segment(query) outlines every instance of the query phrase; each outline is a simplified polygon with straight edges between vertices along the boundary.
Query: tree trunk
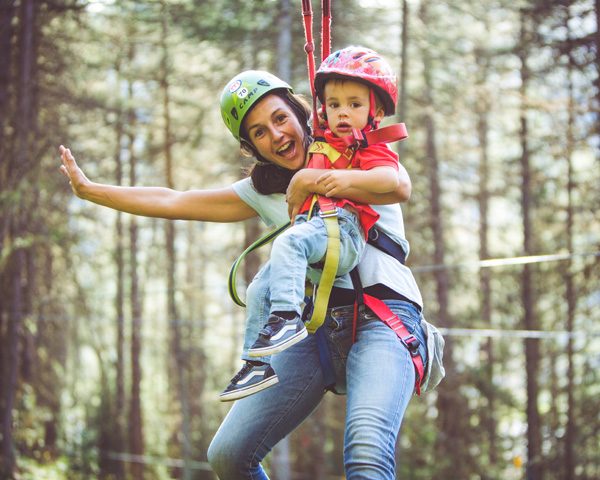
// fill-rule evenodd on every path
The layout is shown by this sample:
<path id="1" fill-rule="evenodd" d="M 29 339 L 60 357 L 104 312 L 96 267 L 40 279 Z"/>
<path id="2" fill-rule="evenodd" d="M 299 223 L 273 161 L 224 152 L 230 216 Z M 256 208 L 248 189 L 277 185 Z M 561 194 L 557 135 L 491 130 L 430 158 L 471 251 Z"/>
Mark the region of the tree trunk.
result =
<path id="1" fill-rule="evenodd" d="M 210 430 L 211 426 L 205 421 L 205 409 L 209 410 L 203 399 L 206 381 L 206 358 L 204 341 L 206 328 L 206 298 L 211 294 L 207 289 L 207 273 L 206 263 L 207 253 L 201 249 L 196 248 L 197 245 L 205 245 L 204 232 L 207 226 L 201 222 L 187 222 L 185 275 L 187 287 L 184 291 L 184 304 L 186 311 L 186 318 L 189 322 L 190 327 L 186 338 L 197 338 L 193 349 L 188 350 L 189 365 L 194 365 L 194 369 L 188 368 L 186 372 L 188 385 L 190 386 L 190 416 L 192 424 L 191 430 L 195 452 L 200 452 L 204 455 L 214 432 Z"/>
<path id="2" fill-rule="evenodd" d="M 444 452 L 442 456 L 453 460 L 440 464 L 440 478 L 465 478 L 463 462 L 457 460 L 464 458 L 464 432 L 461 427 L 461 401 L 453 356 L 453 345 L 451 339 L 447 339 L 444 354 L 444 362 L 446 370 L 446 377 L 443 388 L 439 389 L 437 403 L 439 414 L 439 433 L 436 447 L 439 452 Z M 436 127 L 433 113 L 435 109 L 433 98 L 433 63 L 430 51 L 431 46 L 426 42 L 422 51 L 423 65 L 423 102 L 424 116 L 426 164 L 428 164 L 430 213 L 429 225 L 432 232 L 434 247 L 433 257 L 435 265 L 444 265 L 445 257 L 444 230 L 441 205 L 442 190 L 439 175 L 440 164 L 436 144 Z M 448 288 L 448 274 L 446 269 L 440 268 L 435 271 L 435 279 L 437 308 L 435 312 L 436 322 L 440 327 L 449 328 L 452 324 L 448 309 L 449 305 Z M 431 28 L 428 8 L 428 4 L 425 2 L 420 5 L 419 15 L 425 29 Z"/>
<path id="3" fill-rule="evenodd" d="M 116 342 L 116 350 L 117 354 L 116 365 L 116 387 L 115 416 L 116 427 L 114 451 L 123 452 L 127 443 L 125 439 L 126 425 L 125 366 L 125 276 L 125 264 L 124 260 L 125 246 L 125 238 L 122 213 L 117 210 L 115 228 L 115 259 L 117 274 L 115 304 L 117 337 Z M 121 111 L 119 112 L 115 131 L 116 146 L 114 155 L 115 163 L 115 181 L 118 186 L 123 184 L 123 162 L 121 152 L 121 145 L 123 138 L 123 124 Z M 119 478 L 123 478 L 125 470 L 123 462 L 115 460 L 109 465 L 111 470 Z M 120 66 L 118 62 L 115 68 L 118 80 L 120 77 Z"/>
<path id="4" fill-rule="evenodd" d="M 279 6 L 278 29 L 277 54 L 277 75 L 281 78 L 287 81 L 291 81 L 291 57 L 290 53 L 292 50 L 292 21 L 290 0 L 279 0 Z"/>
<path id="5" fill-rule="evenodd" d="M 171 356 L 175 364 L 171 368 L 176 384 L 176 388 L 181 417 L 181 435 L 175 435 L 181 442 L 179 448 L 184 461 L 182 476 L 184 480 L 191 480 L 192 472 L 189 462 L 191 458 L 191 444 L 189 396 L 187 381 L 186 349 L 182 344 L 182 324 L 177 307 L 176 296 L 176 268 L 177 260 L 175 247 L 176 237 L 175 222 L 167 220 L 165 224 L 165 235 L 167 258 L 167 317 L 171 340 Z M 165 3 L 161 1 L 161 30 L 160 45 L 162 54 L 160 68 L 160 82 L 163 104 L 163 123 L 164 133 L 163 152 L 165 160 L 165 168 L 166 186 L 171 189 L 175 188 L 173 177 L 172 146 L 173 141 L 171 131 L 169 61 L 168 32 L 168 11 Z"/>
<path id="6" fill-rule="evenodd" d="M 595 0 L 596 31 L 594 36 L 595 40 L 595 46 L 596 58 L 595 62 L 597 74 L 595 79 L 596 89 L 596 118 L 600 117 L 600 0 Z M 596 121 L 596 134 L 600 137 L 600 121 Z M 597 155 L 597 159 L 600 160 L 600 149 L 598 149 L 596 153 Z"/>
<path id="7" fill-rule="evenodd" d="M 521 81 L 520 94 L 521 98 L 520 129 L 519 133 L 522 152 L 520 161 L 522 182 L 521 187 L 521 204 L 523 228 L 523 245 L 524 255 L 530 255 L 534 253 L 531 215 L 532 211 L 531 173 L 529 145 L 529 137 L 527 113 L 528 108 L 527 103 L 528 84 L 531 76 L 527 63 L 529 44 L 531 34 L 528 26 L 529 14 L 522 9 L 520 19 L 521 23 L 520 42 L 518 53 L 521 63 Z M 527 338 L 525 342 L 526 377 L 527 403 L 526 407 L 528 427 L 527 432 L 528 455 L 527 468 L 527 478 L 531 480 L 540 480 L 542 476 L 541 449 L 541 427 L 540 416 L 537 404 L 539 392 L 538 376 L 539 368 L 539 343 L 537 339 Z M 533 286 L 533 275 L 530 265 L 524 265 L 521 280 L 522 303 L 524 311 L 523 322 L 523 328 L 527 330 L 538 330 L 537 314 L 535 310 L 536 296 Z"/>
<path id="8" fill-rule="evenodd" d="M 0 64 L 0 112 L 4 112 L 0 117 L 0 159 L 10 158 L 8 154 L 10 150 L 7 136 L 4 126 L 5 119 L 9 117 L 8 113 L 12 111 L 10 108 L 11 80 L 11 72 L 13 24 L 13 19 L 16 14 L 16 10 L 14 7 L 14 2 L 3 2 L 0 6 L 0 50 L 4 59 Z M 5 171 L 8 165 L 2 165 L 0 168 L 0 188 L 4 189 L 5 181 Z M 0 163 L 5 164 L 4 160 Z"/>
<path id="9" fill-rule="evenodd" d="M 290 54 L 292 42 L 292 24 L 290 0 L 280 0 L 280 12 L 278 22 L 278 50 L 277 75 L 281 78 L 291 81 L 291 58 Z M 276 445 L 272 450 L 274 477 L 281 480 L 291 480 L 290 447 L 289 438 L 286 437 Z M 259 230 L 259 225 L 255 223 L 253 228 L 246 233 L 256 236 L 252 239 L 247 237 L 246 240 L 253 241 L 260 235 L 260 231 L 253 231 L 254 229 Z M 259 264 L 251 266 L 253 271 L 246 272 L 254 276 L 258 270 Z M 315 436 L 315 441 L 321 443 L 323 437 Z M 255 256 L 256 261 L 259 262 L 259 257 Z"/>
<path id="10" fill-rule="evenodd" d="M 131 290 L 130 294 L 132 323 L 131 328 L 131 390 L 129 420 L 129 434 L 130 452 L 134 455 L 143 455 L 144 451 L 142 410 L 141 403 L 141 384 L 142 380 L 141 359 L 142 314 L 139 287 L 137 253 L 138 245 L 137 218 L 131 215 L 129 228 L 130 242 L 130 276 Z M 129 159 L 130 163 L 129 182 L 131 186 L 136 185 L 136 158 L 134 144 L 135 138 L 133 133 L 136 121 L 136 114 L 131 107 L 128 116 L 128 123 Z M 134 480 L 144 480 L 144 464 L 133 461 L 130 465 L 130 472 Z M 133 101 L 133 82 L 129 78 L 128 93 L 129 101 Z M 129 57 L 129 63 L 133 63 L 134 51 L 133 44 L 130 44 Z"/>
<path id="11" fill-rule="evenodd" d="M 487 82 L 489 67 L 489 53 L 476 48 L 475 52 L 476 62 L 479 68 L 477 100 L 475 110 L 477 117 L 477 134 L 479 142 L 479 193 L 478 197 L 480 214 L 479 237 L 480 250 L 479 255 L 480 261 L 489 258 L 488 236 L 489 232 L 489 202 L 490 198 L 489 185 L 489 146 L 488 142 L 489 124 L 488 120 L 490 109 Z M 493 341 L 490 336 L 485 343 L 486 385 L 484 395 L 487 403 L 487 407 L 482 414 L 482 418 L 488 440 L 489 456 L 490 465 L 494 466 L 497 461 L 496 428 L 495 415 L 495 395 L 493 386 L 494 378 L 494 356 Z M 492 328 L 491 277 L 491 269 L 482 268 L 479 275 L 480 307 L 480 316 L 485 328 Z"/>
<path id="12" fill-rule="evenodd" d="M 573 73 L 576 69 L 571 43 L 570 12 L 567 5 L 566 10 L 565 27 L 568 33 L 568 63 L 567 67 L 568 85 L 568 114 L 566 138 L 566 148 L 565 157 L 567 161 L 567 195 L 568 193 L 566 236 L 568 252 L 573 252 L 574 246 L 574 214 L 573 193 L 575 189 L 573 166 L 573 153 L 575 146 L 574 130 L 575 116 L 575 104 L 573 78 Z M 575 383 L 574 379 L 575 375 L 573 338 L 569 336 L 567 343 L 567 416 L 566 429 L 564 438 L 565 456 L 564 466 L 565 470 L 565 480 L 573 480 L 577 477 L 575 471 L 577 464 L 576 451 L 575 447 L 577 440 L 575 420 L 576 416 L 574 395 Z M 573 263 L 570 259 L 566 266 L 565 279 L 567 310 L 566 329 L 569 333 L 573 333 L 576 310 L 576 296 L 574 280 Z"/>
<path id="13" fill-rule="evenodd" d="M 16 463 L 13 438 L 13 411 L 16 392 L 19 367 L 19 348 L 22 325 L 22 312 L 23 308 L 21 283 L 24 266 L 24 252 L 20 249 L 13 254 L 12 268 L 7 268 L 12 279 L 10 302 L 9 321 L 4 351 L 5 359 L 4 363 L 5 369 L 2 385 L 2 408 L 1 445 L 0 474 L 2 478 L 12 479 L 15 473 Z"/>
<path id="14" fill-rule="evenodd" d="M 18 182 L 28 171 L 33 159 L 31 141 L 35 136 L 34 78 L 36 58 L 35 21 L 37 6 L 35 0 L 24 0 L 21 4 L 20 17 L 21 27 L 19 39 L 19 59 L 18 104 L 16 125 L 17 129 L 15 154 L 16 158 L 14 165 L 12 181 Z"/>
<path id="15" fill-rule="evenodd" d="M 3 346 L 3 374 L 0 398 L 0 411 L 1 417 L 0 436 L 0 475 L 4 478 L 14 478 L 16 464 L 13 436 L 13 409 L 18 386 L 19 364 L 22 325 L 25 312 L 29 308 L 24 297 L 26 285 L 26 254 L 22 247 L 16 247 L 4 271 L 5 281 L 12 292 L 6 313 L 8 320 L 5 342 Z M 3 189 L 13 182 L 20 182 L 30 163 L 32 146 L 31 141 L 35 138 L 36 124 L 36 112 L 34 94 L 36 55 L 36 22 L 37 4 L 32 0 L 23 0 L 20 6 L 19 17 L 19 47 L 18 54 L 19 62 L 17 98 L 18 106 L 15 125 L 15 135 L 16 145 L 15 154 L 2 161 L 6 166 Z M 15 208 L 16 214 L 3 218 L 3 226 L 2 238 L 6 234 L 13 240 L 23 237 L 28 224 L 22 219 L 27 213 L 27 208 Z M 2 11 L 2 18 L 4 25 L 8 20 L 7 15 L 12 19 L 13 10 Z M 10 61 L 8 67 L 2 75 L 9 75 Z"/>

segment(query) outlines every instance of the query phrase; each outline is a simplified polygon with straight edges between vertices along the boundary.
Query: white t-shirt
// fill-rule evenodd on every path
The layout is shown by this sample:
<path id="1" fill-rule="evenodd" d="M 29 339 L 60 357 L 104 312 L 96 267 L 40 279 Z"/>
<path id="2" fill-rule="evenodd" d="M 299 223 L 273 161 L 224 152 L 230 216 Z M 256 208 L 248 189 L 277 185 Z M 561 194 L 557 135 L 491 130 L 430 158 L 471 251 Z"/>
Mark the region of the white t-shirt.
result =
<path id="1" fill-rule="evenodd" d="M 364 287 L 368 287 L 376 284 L 382 284 L 421 306 L 423 305 L 421 294 L 410 269 L 387 254 L 372 246 L 367 244 L 359 265 L 360 278 Z M 260 194 L 254 188 L 249 177 L 233 183 L 233 189 L 241 199 L 257 212 L 262 221 L 268 226 L 273 228 L 281 226 L 289 221 L 287 204 L 285 200 L 285 195 L 279 193 L 267 195 Z M 405 252 L 409 252 L 409 244 L 405 237 L 402 212 L 399 203 L 390 205 L 370 205 L 380 215 L 377 226 L 405 248 Z M 342 288 L 353 288 L 348 275 L 336 280 L 335 285 Z"/>

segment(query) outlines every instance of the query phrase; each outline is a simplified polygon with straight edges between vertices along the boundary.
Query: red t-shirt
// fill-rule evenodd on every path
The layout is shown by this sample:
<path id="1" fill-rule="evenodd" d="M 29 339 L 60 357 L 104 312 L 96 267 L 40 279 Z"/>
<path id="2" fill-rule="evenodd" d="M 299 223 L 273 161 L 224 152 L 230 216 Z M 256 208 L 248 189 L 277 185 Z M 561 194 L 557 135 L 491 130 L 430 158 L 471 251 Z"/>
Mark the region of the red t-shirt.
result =
<path id="1" fill-rule="evenodd" d="M 357 168 L 368 170 L 375 167 L 384 166 L 392 167 L 398 172 L 398 155 L 391 150 L 387 144 L 381 143 L 370 145 L 364 148 L 359 148 L 354 154 L 350 160 L 344 155 L 348 150 L 348 145 L 340 138 L 336 136 L 328 128 L 325 132 L 325 142 L 315 141 L 309 148 L 310 159 L 306 168 L 327 168 L 334 169 Z M 379 214 L 368 205 L 351 201 L 352 200 L 333 198 L 334 202 L 338 207 L 350 206 L 358 212 L 359 220 L 366 237 L 371 228 L 379 218 Z M 313 196 L 311 195 L 305 202 L 300 211 L 304 213 L 308 212 L 311 206 Z M 325 155 L 325 162 L 318 159 L 320 155 Z"/>

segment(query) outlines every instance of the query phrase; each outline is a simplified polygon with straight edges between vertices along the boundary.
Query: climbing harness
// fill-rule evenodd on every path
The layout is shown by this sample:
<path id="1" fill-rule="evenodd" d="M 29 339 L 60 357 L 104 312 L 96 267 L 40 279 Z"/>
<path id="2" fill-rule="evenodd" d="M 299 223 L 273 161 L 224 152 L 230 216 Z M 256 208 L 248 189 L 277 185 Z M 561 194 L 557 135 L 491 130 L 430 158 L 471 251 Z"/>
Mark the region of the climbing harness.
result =
<path id="1" fill-rule="evenodd" d="M 370 87 L 370 109 L 368 126 L 363 130 L 353 129 L 352 134 L 342 139 L 348 148 L 341 155 L 347 163 L 341 168 L 351 168 L 354 155 L 358 149 L 380 143 L 387 143 L 402 140 L 408 137 L 405 125 L 401 123 L 379 128 L 374 119 L 376 106 L 375 91 L 383 104 L 385 115 L 394 114 L 397 98 L 396 79 L 391 68 L 372 51 L 366 48 L 356 53 L 357 47 L 347 47 L 330 56 L 331 30 L 331 0 L 322 0 L 321 49 L 321 67 L 315 72 L 314 42 L 312 29 L 313 13 L 310 0 L 302 0 L 302 9 L 309 80 L 312 98 L 312 129 L 317 142 L 324 135 L 320 124 L 316 101 L 321 100 L 323 115 L 326 109 L 322 95 L 324 82 L 329 78 L 356 78 L 358 69 L 360 79 Z M 314 195 L 308 215 L 314 211 L 313 205 L 318 204 L 318 213 L 325 223 L 328 235 L 328 243 L 321 278 L 314 299 L 309 299 L 305 311 L 307 330 L 315 335 L 326 388 L 334 390 L 335 376 L 325 335 L 319 328 L 324 322 L 331 292 L 338 268 L 340 248 L 339 226 L 337 216 L 337 205 L 332 199 L 319 195 Z M 366 306 L 382 321 L 393 330 L 409 352 L 416 372 L 415 391 L 419 395 L 424 376 L 424 365 L 418 350 L 420 341 L 409 332 L 399 317 L 391 311 L 383 301 L 364 293 L 357 266 L 350 273 L 356 296 L 352 331 L 354 341 L 356 337 L 358 311 Z M 245 306 L 236 291 L 236 275 L 240 264 L 251 251 L 271 242 L 275 237 L 289 227 L 288 223 L 262 237 L 247 247 L 232 266 L 228 281 L 229 294 L 237 305 Z M 405 250 L 375 225 L 369 230 L 367 242 L 404 264 L 406 256 Z M 238 85 L 233 83 L 224 90 L 221 102 L 224 121 L 237 139 L 242 119 L 237 116 L 235 108 L 229 109 L 222 106 L 234 96 L 228 96 L 226 90 L 231 94 Z M 315 168 L 331 168 L 325 163 L 330 161 L 325 154 L 311 152 L 311 166 Z M 291 89 L 290 85 L 275 83 L 278 88 Z"/>

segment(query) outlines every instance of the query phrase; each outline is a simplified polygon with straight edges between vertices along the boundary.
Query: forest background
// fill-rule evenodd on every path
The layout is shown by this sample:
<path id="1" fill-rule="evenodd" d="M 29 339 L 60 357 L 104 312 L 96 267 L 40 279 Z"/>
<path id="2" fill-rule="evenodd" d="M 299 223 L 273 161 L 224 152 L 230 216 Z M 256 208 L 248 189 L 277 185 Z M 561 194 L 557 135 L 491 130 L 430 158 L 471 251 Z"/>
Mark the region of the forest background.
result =
<path id="1" fill-rule="evenodd" d="M 206 461 L 207 445 L 230 406 L 217 398 L 238 367 L 245 312 L 227 298 L 226 278 L 233 259 L 265 229 L 258 222 L 224 225 L 136 218 L 75 199 L 59 169 L 58 145 L 69 145 L 90 179 L 109 183 L 168 186 L 176 189 L 224 187 L 244 175 L 239 150 L 221 122 L 218 103 L 221 88 L 237 71 L 253 68 L 271 70 L 308 95 L 300 3 L 287 0 L 148 0 L 144 1 L 4 0 L 0 4 L 0 479 L 214 479 Z M 599 0 L 559 1 L 495 0 L 484 1 L 338 0 L 333 3 L 333 48 L 360 43 L 382 52 L 398 70 L 401 95 L 396 119 L 406 122 L 411 138 L 396 147 L 413 180 L 413 196 L 403 208 L 411 253 L 409 261 L 424 295 L 426 317 L 445 332 L 447 377 L 437 390 L 411 402 L 398 446 L 398 477 L 417 479 L 600 479 L 600 279 L 600 121 Z M 267 457 L 266 466 L 273 479 L 343 479 L 342 448 L 345 399 L 328 394 L 317 411 Z M 264 251 L 246 261 L 240 287 L 247 283 L 269 252 Z"/>

